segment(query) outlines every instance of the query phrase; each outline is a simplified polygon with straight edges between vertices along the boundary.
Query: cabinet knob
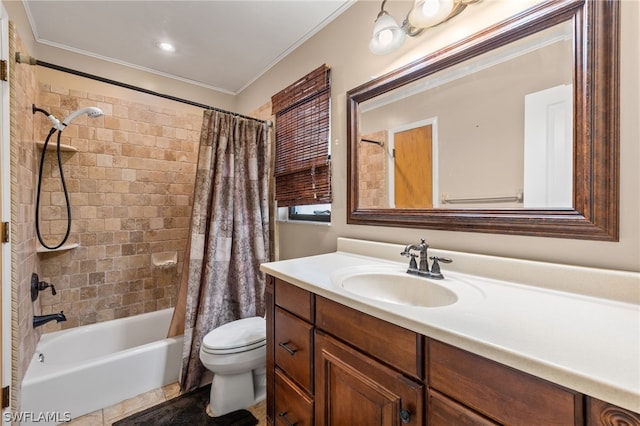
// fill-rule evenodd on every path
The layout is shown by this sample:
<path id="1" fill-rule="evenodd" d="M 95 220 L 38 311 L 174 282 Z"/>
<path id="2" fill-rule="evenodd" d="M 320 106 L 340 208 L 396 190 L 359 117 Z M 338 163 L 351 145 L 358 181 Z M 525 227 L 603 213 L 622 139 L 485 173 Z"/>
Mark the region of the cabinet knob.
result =
<path id="1" fill-rule="evenodd" d="M 411 414 L 409 410 L 403 409 L 400 412 L 400 418 L 402 422 L 403 423 L 408 424 L 406 423 L 410 423 L 411 419 Z"/>
<path id="2" fill-rule="evenodd" d="M 278 345 L 284 349 L 291 355 L 293 356 L 297 351 L 297 349 L 293 348 L 292 348 L 288 346 L 289 342 L 279 342 Z"/>
<path id="3" fill-rule="evenodd" d="M 288 420 L 287 415 L 289 413 L 285 412 L 281 412 L 278 414 L 288 426 L 296 426 L 297 424 L 297 422 L 292 422 Z"/>

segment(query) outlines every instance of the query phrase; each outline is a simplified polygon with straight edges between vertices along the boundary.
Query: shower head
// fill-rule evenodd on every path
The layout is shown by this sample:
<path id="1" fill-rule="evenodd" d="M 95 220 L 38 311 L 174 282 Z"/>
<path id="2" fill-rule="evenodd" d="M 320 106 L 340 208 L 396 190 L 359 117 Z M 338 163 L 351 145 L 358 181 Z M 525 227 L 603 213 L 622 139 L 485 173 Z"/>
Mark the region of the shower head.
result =
<path id="1" fill-rule="evenodd" d="M 86 107 L 77 110 L 68 115 L 63 121 L 58 128 L 58 130 L 62 130 L 71 123 L 72 120 L 83 114 L 87 114 L 90 117 L 95 118 L 104 115 L 103 111 L 99 108 L 95 107 Z"/>

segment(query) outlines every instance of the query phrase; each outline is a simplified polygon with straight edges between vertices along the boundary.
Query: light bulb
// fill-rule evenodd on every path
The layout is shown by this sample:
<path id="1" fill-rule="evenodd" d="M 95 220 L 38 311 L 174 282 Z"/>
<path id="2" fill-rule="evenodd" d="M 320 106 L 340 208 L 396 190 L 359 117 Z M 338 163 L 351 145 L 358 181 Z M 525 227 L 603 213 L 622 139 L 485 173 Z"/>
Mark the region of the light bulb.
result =
<path id="1" fill-rule="evenodd" d="M 393 33 L 390 29 L 386 29 L 382 31 L 381 31 L 377 36 L 378 43 L 382 46 L 386 46 L 390 44 L 393 40 Z"/>
<path id="2" fill-rule="evenodd" d="M 414 27 L 423 28 L 434 26 L 440 23 L 446 19 L 452 11 L 454 6 L 454 0 L 416 0 L 414 6 L 410 12 L 408 18 L 409 23 Z"/>
<path id="3" fill-rule="evenodd" d="M 440 8 L 440 5 L 438 0 L 425 0 L 422 6 L 421 11 L 422 14 L 427 17 L 434 17 L 437 13 Z"/>
<path id="4" fill-rule="evenodd" d="M 399 48 L 404 42 L 406 35 L 404 31 L 399 26 L 395 20 L 384 10 L 378 17 L 375 22 L 372 37 L 369 46 L 371 52 L 375 54 L 387 54 Z"/>

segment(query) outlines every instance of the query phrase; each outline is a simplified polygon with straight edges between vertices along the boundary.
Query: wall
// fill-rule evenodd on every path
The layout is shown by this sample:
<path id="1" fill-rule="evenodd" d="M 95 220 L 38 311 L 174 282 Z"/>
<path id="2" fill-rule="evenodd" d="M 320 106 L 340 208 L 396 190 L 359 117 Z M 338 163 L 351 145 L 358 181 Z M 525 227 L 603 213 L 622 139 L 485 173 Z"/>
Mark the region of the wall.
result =
<path id="1" fill-rule="evenodd" d="M 10 135 L 11 143 L 10 150 L 11 172 L 11 203 L 12 297 L 12 322 L 11 326 L 12 346 L 12 376 L 11 391 L 12 407 L 16 407 L 22 381 L 40 336 L 40 330 L 34 330 L 31 321 L 34 314 L 39 314 L 39 306 L 32 304 L 30 297 L 30 280 L 32 272 L 38 272 L 39 264 L 35 249 L 36 243 L 33 208 L 35 201 L 35 180 L 37 167 L 33 125 L 34 119 L 31 110 L 32 100 L 37 98 L 38 85 L 34 67 L 23 69 L 13 61 L 15 49 L 27 51 L 11 22 L 9 28 L 10 73 Z"/>
<path id="2" fill-rule="evenodd" d="M 237 106 L 239 112 L 248 111 L 266 102 L 271 95 L 322 63 L 332 66 L 332 180 L 334 196 L 331 226 L 282 222 L 277 225 L 281 259 L 334 251 L 337 237 L 341 236 L 404 244 L 418 241 L 418 237 L 425 237 L 433 247 L 526 259 L 635 271 L 640 271 L 640 186 L 638 141 L 640 137 L 638 125 L 639 98 L 637 41 L 639 37 L 640 3 L 631 1 L 621 1 L 621 125 L 620 168 L 621 172 L 620 231 L 620 242 L 600 242 L 592 241 L 413 229 L 348 225 L 346 221 L 346 190 L 348 182 L 346 174 L 346 91 L 366 82 L 371 77 L 385 73 L 511 15 L 535 2 L 531 1 L 515 2 L 488 1 L 472 5 L 458 17 L 415 38 L 409 39 L 399 51 L 382 57 L 371 54 L 367 48 L 374 19 L 379 10 L 379 2 L 359 1 L 321 31 L 285 58 L 239 95 Z M 386 4 L 390 13 L 397 18 L 404 16 L 411 5 L 404 2 L 391 2 Z"/>
<path id="3" fill-rule="evenodd" d="M 58 294 L 54 297 L 48 290 L 40 293 L 40 302 L 44 313 L 64 311 L 68 321 L 57 324 L 52 322 L 43 327 L 45 331 L 74 327 L 174 306 L 189 227 L 202 113 L 202 109 L 38 66 L 39 92 L 37 105 L 61 120 L 74 110 L 87 106 L 97 106 L 106 113 L 100 118 L 77 117 L 63 132 L 62 143 L 77 148 L 78 152 L 63 152 L 63 168 L 71 202 L 73 219 L 69 243 L 78 243 L 79 247 L 69 251 L 41 253 L 41 279 L 55 284 Z M 64 199 L 54 149 L 46 155 L 40 213 L 40 226 L 47 245 L 54 246 L 62 239 L 67 224 Z M 36 121 L 36 140 L 44 141 L 52 124 L 42 113 Z M 178 263 L 165 267 L 156 266 L 151 260 L 156 256 L 171 258 L 175 255 Z"/>

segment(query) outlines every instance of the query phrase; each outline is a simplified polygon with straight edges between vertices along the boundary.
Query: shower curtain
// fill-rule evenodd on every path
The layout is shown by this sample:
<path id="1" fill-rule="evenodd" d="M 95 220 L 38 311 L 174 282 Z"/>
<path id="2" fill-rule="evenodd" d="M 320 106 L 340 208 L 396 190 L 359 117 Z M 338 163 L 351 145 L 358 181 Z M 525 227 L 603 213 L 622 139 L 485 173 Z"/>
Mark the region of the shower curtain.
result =
<path id="1" fill-rule="evenodd" d="M 265 274 L 259 271 L 259 265 L 270 259 L 269 228 L 269 155 L 266 123 L 217 111 L 205 110 L 203 119 L 195 186 L 191 227 L 174 322 L 178 321 L 184 306 L 184 345 L 180 386 L 184 392 L 198 388 L 205 369 L 199 359 L 200 345 L 205 335 L 213 329 L 233 320 L 264 315 Z M 182 328 L 172 323 L 172 330 Z"/>

